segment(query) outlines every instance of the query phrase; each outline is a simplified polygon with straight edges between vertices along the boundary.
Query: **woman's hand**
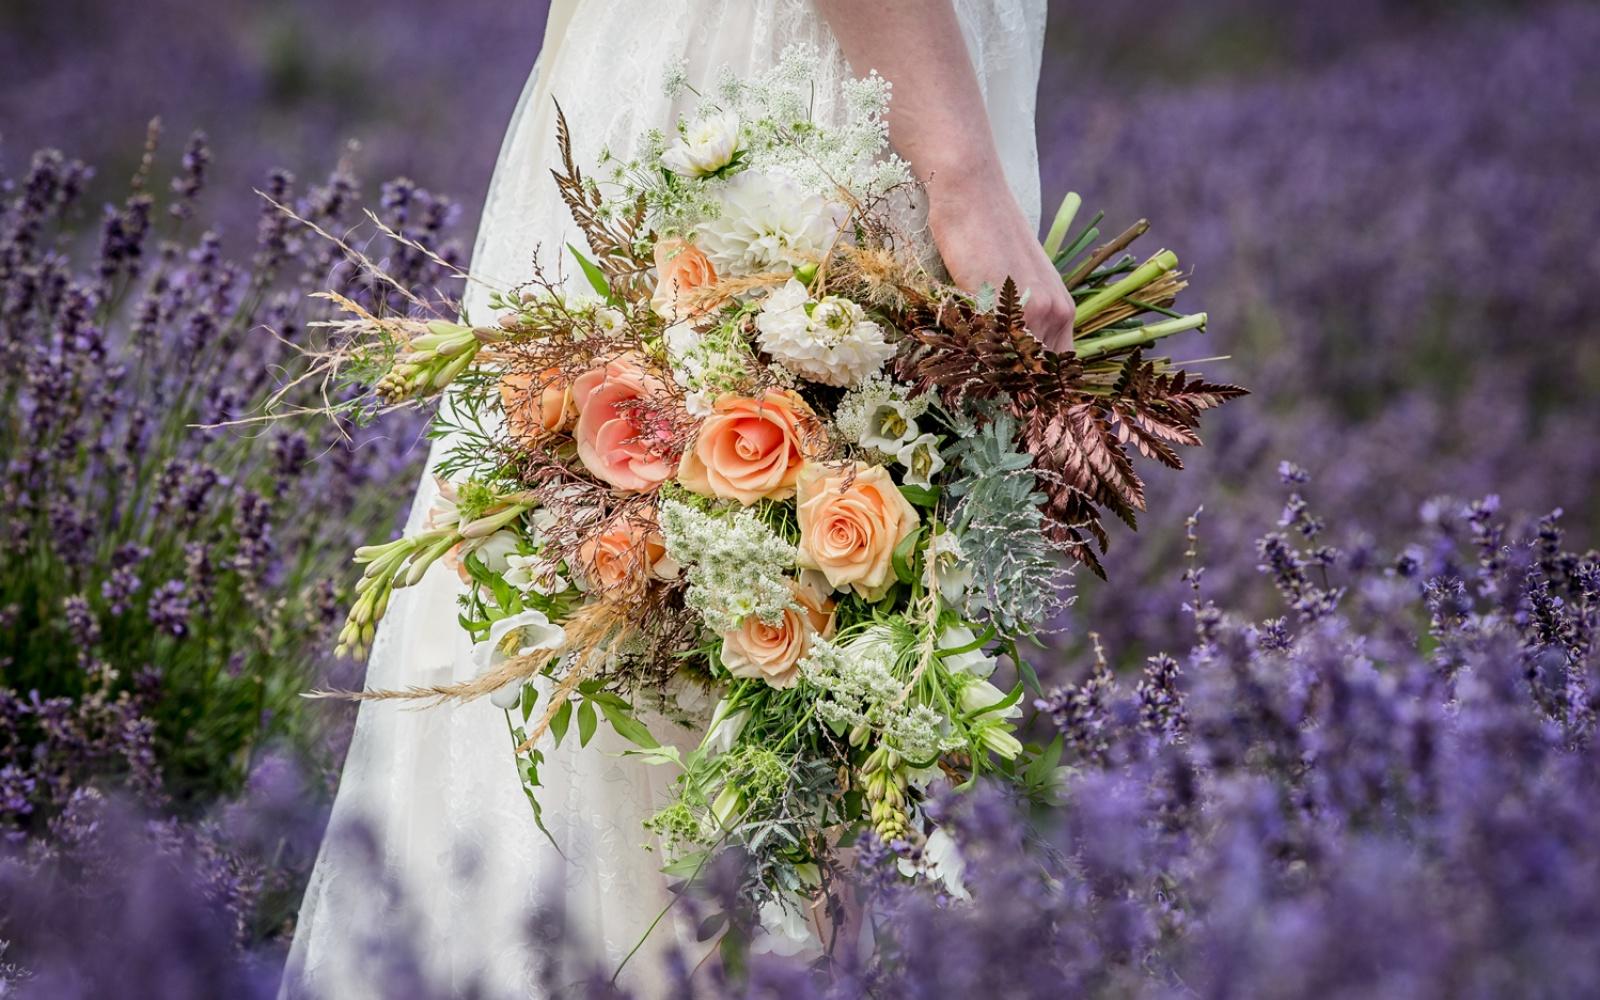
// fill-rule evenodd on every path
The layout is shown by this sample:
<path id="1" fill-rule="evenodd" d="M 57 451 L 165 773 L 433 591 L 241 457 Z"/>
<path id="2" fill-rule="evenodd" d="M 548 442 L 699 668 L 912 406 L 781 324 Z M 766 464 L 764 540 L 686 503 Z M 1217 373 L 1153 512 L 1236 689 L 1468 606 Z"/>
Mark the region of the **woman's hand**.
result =
<path id="1" fill-rule="evenodd" d="M 857 75 L 875 69 L 895 86 L 892 112 L 889 117 L 891 142 L 921 180 L 927 181 L 932 235 L 956 284 L 972 292 L 986 282 L 999 285 L 1009 276 L 1028 294 L 1025 315 L 1032 333 L 1047 346 L 1059 350 L 1069 347 L 1075 306 L 1004 179 L 982 95 L 951 0 L 816 0 Z"/>
<path id="2" fill-rule="evenodd" d="M 1048 348 L 1063 352 L 1071 347 L 1075 306 L 1072 298 L 1001 175 L 971 183 L 958 181 L 943 183 L 936 173 L 928 182 L 929 222 L 931 233 L 955 285 L 972 292 L 987 282 L 998 289 L 1009 276 L 1027 297 L 1024 312 L 1030 333 Z"/>

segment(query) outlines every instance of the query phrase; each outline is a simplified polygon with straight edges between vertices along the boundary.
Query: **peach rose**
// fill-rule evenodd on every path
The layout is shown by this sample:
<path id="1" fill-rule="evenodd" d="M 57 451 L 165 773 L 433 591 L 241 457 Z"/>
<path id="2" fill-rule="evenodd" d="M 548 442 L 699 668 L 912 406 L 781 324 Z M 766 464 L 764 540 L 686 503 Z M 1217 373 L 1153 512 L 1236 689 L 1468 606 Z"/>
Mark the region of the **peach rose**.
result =
<path id="1" fill-rule="evenodd" d="M 577 416 L 571 381 L 563 377 L 559 369 L 551 368 L 537 375 L 524 372 L 510 372 L 501 377 L 499 388 L 508 428 L 515 439 L 525 443 L 535 443 L 551 435 L 569 431 Z"/>
<path id="2" fill-rule="evenodd" d="M 718 279 L 715 268 L 705 253 L 693 244 L 680 239 L 664 239 L 657 242 L 654 249 L 654 255 L 658 278 L 651 302 L 653 310 L 665 320 L 674 321 L 690 318 L 710 309 L 714 303 L 702 303 L 698 309 L 688 307 L 688 301 L 692 294 L 703 288 L 715 285 Z"/>
<path id="3" fill-rule="evenodd" d="M 819 570 L 834 589 L 850 587 L 867 600 L 879 600 L 893 583 L 892 555 L 896 546 L 919 526 L 919 516 L 913 507 L 904 499 L 885 468 L 857 462 L 847 468 L 809 463 L 802 469 L 797 482 L 797 517 L 800 530 L 799 559 L 801 567 Z"/>
<path id="4" fill-rule="evenodd" d="M 661 454 L 659 429 L 649 426 L 649 414 L 635 402 L 662 398 L 666 388 L 659 378 L 645 369 L 635 357 L 624 355 L 587 372 L 575 381 L 571 390 L 578 415 L 574 434 L 579 458 L 593 476 L 624 492 L 648 492 L 672 476 L 675 462 Z"/>
<path id="5" fill-rule="evenodd" d="M 667 580 L 677 576 L 679 568 L 667 553 L 664 540 L 654 524 L 619 515 L 600 527 L 594 534 L 580 544 L 578 556 L 581 570 L 590 586 L 600 589 L 628 589 L 640 586 L 646 579 Z"/>
<path id="6" fill-rule="evenodd" d="M 800 607 L 786 609 L 779 624 L 769 624 L 752 615 L 746 618 L 737 630 L 722 634 L 723 645 L 722 660 L 734 677 L 762 679 L 775 688 L 790 688 L 799 680 L 799 663 L 808 653 L 814 636 L 831 638 L 834 627 L 833 603 L 811 588 L 796 583 L 794 587 L 795 598 Z"/>
<path id="7" fill-rule="evenodd" d="M 719 398 L 698 432 L 696 440 L 680 461 L 678 476 L 681 485 L 694 492 L 724 499 L 734 499 L 747 506 L 762 498 L 786 499 L 794 495 L 797 478 L 808 454 L 807 436 L 817 432 L 816 418 L 808 406 L 794 393 L 773 391 L 757 399 L 728 395 Z"/>

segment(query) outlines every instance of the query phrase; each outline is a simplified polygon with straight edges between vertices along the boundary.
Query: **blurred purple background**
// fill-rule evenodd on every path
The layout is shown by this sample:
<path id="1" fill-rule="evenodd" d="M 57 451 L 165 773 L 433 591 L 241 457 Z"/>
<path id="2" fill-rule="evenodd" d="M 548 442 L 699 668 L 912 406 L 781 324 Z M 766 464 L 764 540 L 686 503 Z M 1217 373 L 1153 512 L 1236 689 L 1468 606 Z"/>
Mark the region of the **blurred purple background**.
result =
<path id="1" fill-rule="evenodd" d="M 1600 12 L 1593 4 L 1370 0 L 1286 5 L 1250 0 L 1093 5 L 1054 0 L 1039 121 L 1047 202 L 1074 188 L 1117 229 L 1143 214 L 1156 222 L 1147 249 L 1169 244 L 1195 272 L 1189 303 L 1212 313 L 1211 333 L 1175 348 L 1184 359 L 1229 355 L 1206 370 L 1257 392 L 1216 421 L 1190 472 L 1156 478 L 1144 531 L 1113 543 L 1110 585 L 1084 580 L 1079 616 L 1091 615 L 1120 660 L 1182 639 L 1181 520 L 1202 502 L 1210 585 L 1243 603 L 1259 586 L 1252 540 L 1273 509 L 1271 470 L 1292 457 L 1317 474 L 1324 507 L 1380 537 L 1411 523 L 1420 502 L 1433 493 L 1504 493 L 1507 507 L 1540 511 L 1561 505 L 1581 538 L 1599 521 L 1600 310 L 1591 291 L 1600 272 L 1600 201 L 1594 166 L 1600 154 Z M 175 159 L 190 129 L 207 130 L 216 154 L 210 200 L 230 242 L 250 239 L 257 210 L 248 191 L 276 165 L 307 179 L 323 176 L 354 140 L 356 169 L 369 178 L 405 174 L 462 204 L 461 228 L 470 233 L 507 118 L 537 53 L 545 8 L 539 3 L 330 0 L 143 0 L 136 4 L 62 0 L 0 6 L 0 157 L 15 174 L 35 146 L 52 144 L 96 164 L 108 199 L 133 171 L 145 120 L 160 114 L 169 133 L 163 156 Z"/>
<path id="2" fill-rule="evenodd" d="M 1593 691 L 1594 560 L 1565 555 L 1553 520 L 1504 550 L 1493 504 L 1426 504 L 1429 497 L 1499 494 L 1508 513 L 1565 510 L 1566 547 L 1591 549 L 1600 526 L 1600 58 L 1600 4 L 1503 0 L 1174 0 L 1096 5 L 1054 0 L 1038 123 L 1047 202 L 1076 189 L 1113 231 L 1148 215 L 1147 251 L 1170 245 L 1195 273 L 1186 304 L 1212 313 L 1210 334 L 1177 342 L 1176 357 L 1256 392 L 1207 424 L 1207 445 L 1179 475 L 1149 468 L 1151 505 L 1140 534 L 1114 538 L 1106 584 L 1085 576 L 1054 658 L 1039 663 L 1085 783 L 1074 801 L 1073 865 L 1044 897 L 1005 821 L 974 840 L 997 909 L 971 926 L 910 911 L 928 978 L 1009 971 L 1058 996 L 1064 966 L 1097 977 L 1139 951 L 1126 943 L 1194 904 L 1195 950 L 1162 958 L 1243 994 L 1328 996 L 1382 963 L 1411 996 L 1469 995 L 1453 962 L 1495 979 L 1519 968 L 1552 996 L 1593 996 L 1580 933 L 1594 926 L 1593 849 Z M 28 960 L 45 972 L 29 995 L 212 995 L 271 996 L 352 714 L 304 707 L 341 616 L 348 546 L 396 524 L 426 451 L 413 424 L 364 431 L 346 448 L 322 422 L 252 435 L 193 429 L 253 407 L 288 348 L 255 335 L 261 326 L 303 334 L 310 287 L 380 295 L 250 192 L 267 188 L 342 233 L 366 206 L 431 246 L 469 242 L 505 125 L 541 43 L 544 4 L 480 0 L 11 0 L 0 4 L 0 392 L 0 815 L 0 997 Z M 1212 825 L 1167 857 L 1141 839 L 1167 780 L 1129 717 L 1164 718 L 1184 690 L 1193 698 L 1195 752 L 1216 777 L 1191 810 Z M 1348 588 L 1346 607 L 1285 661 L 1286 619 L 1245 630 L 1237 621 L 1287 614 L 1260 562 L 1273 560 L 1280 587 Z M 1093 629 L 1119 666 L 1195 643 L 1197 623 L 1215 633 L 1183 667 L 1158 658 L 1125 704 L 1084 649 Z M 1188 615 L 1184 521 L 1199 506 L 1203 597 L 1217 608 Z M 437 288 L 439 270 L 415 252 L 371 242 L 408 286 Z M 102 784 L 166 818 L 125 839 Z M 127 197 L 151 117 L 166 128 L 147 191 Z M 1316 522 L 1277 482 L 1285 458 L 1310 470 Z M 1086 902 L 1137 884 L 1163 887 L 1135 911 Z M 1262 774 L 1295 806 L 1288 828 L 1259 806 Z M 1151 764 L 1124 787 L 1094 756 Z M 31 153 L 50 145 L 97 168 L 80 200 L 78 164 Z M 1409 797 L 1436 784 L 1451 790 L 1413 823 Z M 1438 687 L 1443 665 L 1485 682 Z M 1151 870 L 1188 872 L 1175 898 Z M 210 135 L 209 161 L 185 145 L 196 129 Z M 1341 546 L 1332 577 L 1323 573 L 1322 543 Z M 1324 702 L 1302 696 L 1315 681 L 1343 694 Z M 1284 562 L 1284 536 L 1298 534 L 1308 550 Z M 1369 983 L 1342 995 L 1394 995 Z"/>

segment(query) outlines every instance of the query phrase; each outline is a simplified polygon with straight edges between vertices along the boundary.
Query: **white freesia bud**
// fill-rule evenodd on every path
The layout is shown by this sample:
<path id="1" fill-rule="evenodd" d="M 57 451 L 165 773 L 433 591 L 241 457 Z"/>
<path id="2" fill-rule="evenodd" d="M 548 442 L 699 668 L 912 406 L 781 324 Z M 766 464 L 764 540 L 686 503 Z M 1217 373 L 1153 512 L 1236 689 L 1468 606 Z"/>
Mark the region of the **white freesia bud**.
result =
<path id="1" fill-rule="evenodd" d="M 679 137 L 662 155 L 661 162 L 669 170 L 682 176 L 693 178 L 703 177 L 714 173 L 731 163 L 739 151 L 740 122 L 737 116 L 730 112 L 696 119 L 683 128 Z"/>

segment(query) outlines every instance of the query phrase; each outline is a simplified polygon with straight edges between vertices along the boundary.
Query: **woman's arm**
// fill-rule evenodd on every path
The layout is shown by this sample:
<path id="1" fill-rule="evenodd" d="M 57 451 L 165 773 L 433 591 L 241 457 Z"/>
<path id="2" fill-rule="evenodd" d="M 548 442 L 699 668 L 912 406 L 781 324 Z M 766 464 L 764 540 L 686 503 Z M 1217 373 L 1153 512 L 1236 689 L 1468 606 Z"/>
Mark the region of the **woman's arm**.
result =
<path id="1" fill-rule="evenodd" d="M 895 85 L 889 122 L 892 144 L 928 188 L 930 229 L 953 280 L 966 289 L 1011 277 L 1030 294 L 1026 312 L 1031 330 L 1047 345 L 1060 350 L 1070 345 L 1074 309 L 1072 300 L 1006 182 L 975 73 L 950 0 L 816 0 L 855 72 L 875 70 Z"/>

